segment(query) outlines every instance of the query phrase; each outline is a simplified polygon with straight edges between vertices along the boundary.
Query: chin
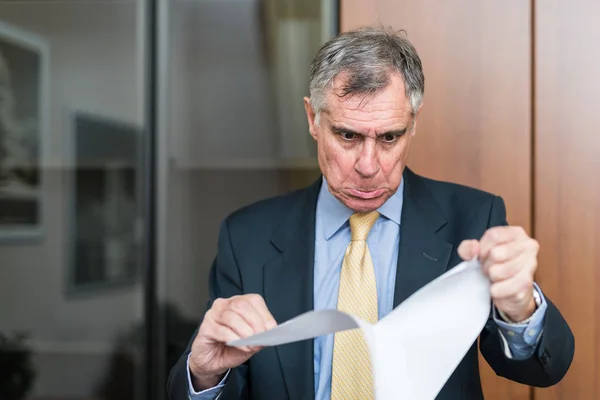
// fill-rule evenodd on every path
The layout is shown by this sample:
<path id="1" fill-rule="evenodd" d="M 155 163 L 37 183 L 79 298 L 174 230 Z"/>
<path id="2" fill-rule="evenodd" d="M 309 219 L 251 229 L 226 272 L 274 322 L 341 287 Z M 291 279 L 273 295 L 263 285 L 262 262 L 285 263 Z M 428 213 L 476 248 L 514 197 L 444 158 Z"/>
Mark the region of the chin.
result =
<path id="1" fill-rule="evenodd" d="M 346 206 L 354 211 L 359 213 L 368 212 L 376 210 L 384 204 L 387 198 L 382 196 L 378 198 L 372 199 L 360 199 L 352 197 L 345 198 L 343 202 Z"/>

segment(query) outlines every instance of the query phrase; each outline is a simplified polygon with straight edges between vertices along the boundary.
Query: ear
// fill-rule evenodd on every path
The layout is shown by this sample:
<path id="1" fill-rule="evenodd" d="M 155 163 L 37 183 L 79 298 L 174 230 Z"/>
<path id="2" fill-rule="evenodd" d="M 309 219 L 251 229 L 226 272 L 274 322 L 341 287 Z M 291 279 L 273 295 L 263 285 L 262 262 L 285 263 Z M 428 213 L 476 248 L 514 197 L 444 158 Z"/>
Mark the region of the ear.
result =
<path id="1" fill-rule="evenodd" d="M 315 127 L 315 113 L 310 103 L 310 99 L 308 97 L 304 97 L 304 101 L 305 111 L 307 116 L 309 131 L 314 140 L 317 140 L 317 135 Z"/>
<path id="2" fill-rule="evenodd" d="M 422 107 L 423 107 L 423 103 L 420 104 L 419 108 L 415 114 L 414 118 L 413 119 L 412 135 L 413 137 L 416 133 L 417 120 L 421 111 Z"/>

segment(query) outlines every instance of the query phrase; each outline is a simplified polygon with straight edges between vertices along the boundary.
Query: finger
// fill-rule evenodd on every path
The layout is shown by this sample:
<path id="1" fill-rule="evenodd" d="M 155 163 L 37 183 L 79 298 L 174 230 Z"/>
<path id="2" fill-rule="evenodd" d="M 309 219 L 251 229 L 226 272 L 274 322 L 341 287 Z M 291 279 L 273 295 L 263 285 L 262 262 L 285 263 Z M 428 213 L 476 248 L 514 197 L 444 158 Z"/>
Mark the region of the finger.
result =
<path id="1" fill-rule="evenodd" d="M 244 338 L 248 337 L 254 334 L 254 332 L 252 328 L 241 315 L 234 311 L 230 309 L 226 309 L 216 318 L 216 322 L 229 328 L 236 333 L 239 337 Z"/>
<path id="2" fill-rule="evenodd" d="M 498 245 L 512 241 L 520 237 L 528 236 L 522 227 L 514 226 L 497 226 L 489 229 L 485 232 L 480 241 L 481 250 L 480 251 L 480 258 L 484 259 L 487 258 L 490 250 Z"/>
<path id="3" fill-rule="evenodd" d="M 266 330 L 274 328 L 278 324 L 270 312 L 262 296 L 257 294 L 247 295 L 250 302 L 254 307 L 257 312 L 261 317 L 264 324 Z"/>
<path id="4" fill-rule="evenodd" d="M 473 259 L 479 255 L 480 247 L 479 241 L 475 240 L 463 240 L 457 250 L 460 257 L 465 261 Z"/>
<path id="5" fill-rule="evenodd" d="M 521 272 L 523 270 L 532 270 L 531 264 L 535 263 L 527 253 L 523 253 L 514 259 L 501 263 L 497 263 L 491 264 L 486 261 L 483 265 L 483 271 L 489 278 L 492 283 L 496 283 L 510 279 Z"/>
<path id="6" fill-rule="evenodd" d="M 528 240 L 517 240 L 506 243 L 497 245 L 491 248 L 487 253 L 486 257 L 481 259 L 485 269 L 489 268 L 491 265 L 507 263 L 511 262 L 527 252 L 527 250 L 531 247 Z"/>
<path id="7" fill-rule="evenodd" d="M 217 342 L 225 344 L 238 340 L 243 339 L 236 332 L 229 327 L 215 322 L 213 329 L 209 332 L 213 333 L 207 335 L 208 338 Z M 261 349 L 259 347 L 253 346 L 236 346 L 238 350 L 248 353 L 254 353 Z"/>
<path id="8" fill-rule="evenodd" d="M 245 318 L 249 325 L 253 328 L 255 333 L 260 332 L 264 330 L 264 324 L 262 321 L 262 317 L 257 316 L 257 312 L 253 306 L 248 302 L 248 295 L 237 295 L 226 299 L 218 298 L 213 302 L 211 309 L 213 316 L 221 314 L 225 309 L 232 309 Z"/>
<path id="9" fill-rule="evenodd" d="M 221 324 L 215 321 L 210 326 L 204 333 L 205 337 L 210 340 L 221 343 L 225 343 L 241 339 L 240 335 L 237 334 L 234 330 L 227 326 Z"/>
<path id="10" fill-rule="evenodd" d="M 235 296 L 231 298 L 217 298 L 212 302 L 211 306 L 205 314 L 204 321 L 215 321 L 219 318 L 223 311 L 223 310 L 227 308 L 230 302 L 238 296 Z"/>
<path id="11" fill-rule="evenodd" d="M 231 299 L 218 298 L 213 301 L 213 302 L 210 308 L 210 310 L 214 310 L 216 315 L 220 314 L 221 311 L 226 307 L 230 300 Z"/>
<path id="12" fill-rule="evenodd" d="M 532 292 L 533 284 L 533 280 L 528 271 L 523 269 L 522 271 L 510 278 L 499 282 L 493 283 L 490 288 L 491 297 L 496 301 L 509 301 L 517 303 L 521 302 Z"/>
<path id="13" fill-rule="evenodd" d="M 234 311 L 242 317 L 252 328 L 254 333 L 258 333 L 262 332 L 266 330 L 265 324 L 262 316 L 256 308 L 252 303 L 247 296 L 243 296 L 239 298 L 232 301 L 229 306 L 229 309 Z"/>

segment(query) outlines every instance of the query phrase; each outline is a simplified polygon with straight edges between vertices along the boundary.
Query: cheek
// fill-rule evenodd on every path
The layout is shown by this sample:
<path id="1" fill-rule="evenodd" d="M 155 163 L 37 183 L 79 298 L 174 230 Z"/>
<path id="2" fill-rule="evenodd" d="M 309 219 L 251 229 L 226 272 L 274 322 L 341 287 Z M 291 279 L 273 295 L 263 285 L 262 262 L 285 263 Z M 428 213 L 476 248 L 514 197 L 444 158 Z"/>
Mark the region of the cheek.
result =
<path id="1" fill-rule="evenodd" d="M 398 144 L 398 147 L 384 154 L 381 160 L 381 166 L 383 173 L 384 171 L 385 176 L 393 180 L 395 180 L 391 178 L 397 178 L 398 181 L 401 176 L 408 157 L 409 150 L 410 146 L 410 140 Z"/>
<path id="2" fill-rule="evenodd" d="M 334 140 L 329 140 L 319 144 L 319 157 L 323 167 L 326 168 L 328 174 L 332 175 L 335 177 L 341 178 L 347 176 L 353 169 L 354 162 L 352 154 L 340 146 Z"/>

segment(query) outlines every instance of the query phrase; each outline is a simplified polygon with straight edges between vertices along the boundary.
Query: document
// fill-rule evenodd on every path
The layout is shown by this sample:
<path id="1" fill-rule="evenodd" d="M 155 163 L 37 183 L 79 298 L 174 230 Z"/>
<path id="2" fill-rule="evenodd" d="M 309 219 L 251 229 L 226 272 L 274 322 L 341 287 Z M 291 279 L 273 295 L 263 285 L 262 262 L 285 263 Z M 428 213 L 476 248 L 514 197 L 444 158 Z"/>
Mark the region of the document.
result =
<path id="1" fill-rule="evenodd" d="M 473 260 L 461 263 L 420 289 L 385 317 L 373 325 L 354 316 L 335 310 L 319 310 L 308 312 L 281 324 L 271 330 L 227 344 L 233 346 L 253 345 L 264 346 L 276 346 L 350 329 L 361 329 L 364 333 L 370 352 L 374 372 L 375 396 L 376 400 L 431 400 L 435 398 L 482 330 L 491 310 L 490 283 L 483 273 L 479 261 Z"/>

